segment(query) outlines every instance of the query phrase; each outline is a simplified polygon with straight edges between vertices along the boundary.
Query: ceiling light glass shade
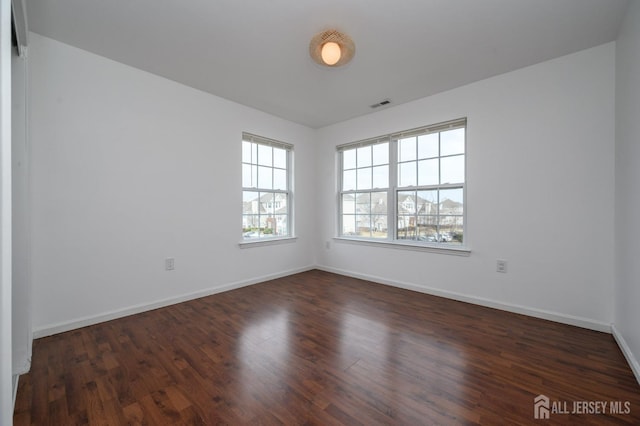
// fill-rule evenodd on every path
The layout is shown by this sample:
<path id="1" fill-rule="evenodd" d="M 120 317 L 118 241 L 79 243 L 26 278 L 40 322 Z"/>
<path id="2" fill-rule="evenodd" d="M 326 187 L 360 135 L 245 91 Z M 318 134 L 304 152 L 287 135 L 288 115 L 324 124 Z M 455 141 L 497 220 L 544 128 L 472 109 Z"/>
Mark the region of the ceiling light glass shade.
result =
<path id="1" fill-rule="evenodd" d="M 336 64 L 340 60 L 341 54 L 341 48 L 337 43 L 333 42 L 326 42 L 322 47 L 321 52 L 321 56 L 324 63 L 331 66 Z"/>
<path id="2" fill-rule="evenodd" d="M 330 67 L 336 67 L 344 65 L 350 61 L 355 56 L 355 45 L 352 39 L 347 35 L 336 30 L 328 30 L 315 35 L 312 39 L 309 46 L 309 52 L 312 59 L 320 65 Z"/>

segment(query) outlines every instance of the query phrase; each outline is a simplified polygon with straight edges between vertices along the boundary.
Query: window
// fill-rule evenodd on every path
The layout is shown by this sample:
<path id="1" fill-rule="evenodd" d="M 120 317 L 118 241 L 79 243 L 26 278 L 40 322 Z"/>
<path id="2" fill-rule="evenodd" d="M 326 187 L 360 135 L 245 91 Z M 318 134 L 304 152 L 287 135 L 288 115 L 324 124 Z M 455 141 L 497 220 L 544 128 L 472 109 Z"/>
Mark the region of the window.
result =
<path id="1" fill-rule="evenodd" d="M 292 203 L 291 180 L 292 146 L 284 143 L 246 133 L 243 133 L 242 152 L 243 218 L 242 231 L 244 240 L 253 240 L 292 236 L 291 225 L 291 207 Z"/>
<path id="2" fill-rule="evenodd" d="M 388 228 L 387 224 L 388 212 L 389 162 L 389 139 L 379 139 L 372 141 L 367 141 L 357 146 L 342 151 L 342 184 L 341 203 L 342 235 L 349 236 L 359 236 L 373 238 L 388 238 Z"/>
<path id="3" fill-rule="evenodd" d="M 463 246 L 465 217 L 465 167 L 466 119 L 460 119 L 338 147 L 340 162 L 340 203 L 339 236 L 449 247 Z"/>

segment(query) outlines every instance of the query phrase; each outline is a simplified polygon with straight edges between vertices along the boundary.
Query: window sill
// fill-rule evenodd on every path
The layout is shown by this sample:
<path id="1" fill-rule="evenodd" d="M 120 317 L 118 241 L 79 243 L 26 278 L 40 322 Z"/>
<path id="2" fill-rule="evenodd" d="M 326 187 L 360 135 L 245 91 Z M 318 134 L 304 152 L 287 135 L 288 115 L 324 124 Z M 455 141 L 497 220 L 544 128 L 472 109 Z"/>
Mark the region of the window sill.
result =
<path id="1" fill-rule="evenodd" d="M 366 245 L 380 247 L 387 247 L 397 249 L 419 251 L 437 253 L 442 254 L 468 257 L 471 253 L 470 249 L 465 247 L 445 246 L 439 245 L 414 243 L 382 240 L 362 239 L 358 238 L 334 237 L 334 241 L 341 243 Z"/>
<path id="2" fill-rule="evenodd" d="M 282 237 L 278 238 L 274 238 L 251 240 L 243 240 L 237 244 L 242 248 L 250 248 L 262 246 L 282 244 L 293 243 L 297 241 L 297 237 Z"/>

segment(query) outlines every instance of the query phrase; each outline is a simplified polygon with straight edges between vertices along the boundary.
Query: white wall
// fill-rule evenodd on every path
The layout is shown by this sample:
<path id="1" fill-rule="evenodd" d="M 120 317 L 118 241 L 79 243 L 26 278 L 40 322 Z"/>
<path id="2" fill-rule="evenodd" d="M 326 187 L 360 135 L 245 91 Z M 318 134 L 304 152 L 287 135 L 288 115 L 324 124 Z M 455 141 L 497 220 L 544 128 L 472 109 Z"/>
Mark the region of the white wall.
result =
<path id="1" fill-rule="evenodd" d="M 12 303 L 13 307 L 12 320 L 13 375 L 28 372 L 30 364 L 32 336 L 31 329 L 31 294 L 29 280 L 28 245 L 29 225 L 28 190 L 28 170 L 26 85 L 27 77 L 27 60 L 19 57 L 15 48 L 12 57 L 12 231 Z"/>
<path id="2" fill-rule="evenodd" d="M 35 337 L 145 308 L 157 301 L 173 301 L 311 267 L 314 263 L 312 237 L 314 215 L 313 174 L 313 130 L 109 60 L 32 33 L 29 50 L 30 88 L 32 250 L 33 322 Z M 296 169 L 295 188 L 295 214 L 298 239 L 295 243 L 241 249 L 241 133 L 245 131 L 294 144 Z M 175 257 L 175 271 L 164 271 L 164 258 Z"/>
<path id="3" fill-rule="evenodd" d="M 12 341 L 11 258 L 11 5 L 9 0 L 0 0 L 0 425 L 12 425 L 12 414 L 13 410 L 12 397 L 13 392 L 12 367 Z"/>
<path id="4" fill-rule="evenodd" d="M 613 319 L 612 283 L 613 279 L 614 215 L 614 111 L 615 43 L 601 46 L 472 84 L 443 93 L 324 128 L 319 131 L 318 164 L 319 232 L 316 244 L 318 262 L 323 268 L 425 291 L 473 301 L 607 331 Z M 452 119 L 468 116 L 467 232 L 466 236 L 472 254 L 468 257 L 356 245 L 332 240 L 330 250 L 324 246 L 336 233 L 335 145 Z M 495 273 L 497 257 L 508 260 L 508 274 Z"/>
<path id="5" fill-rule="evenodd" d="M 640 294 L 640 265 L 638 261 L 640 250 L 640 195 L 638 189 L 640 185 L 640 25 L 640 1 L 631 1 L 616 46 L 616 145 L 615 168 L 616 220 L 616 263 L 615 334 L 630 362 L 640 382 Z"/>

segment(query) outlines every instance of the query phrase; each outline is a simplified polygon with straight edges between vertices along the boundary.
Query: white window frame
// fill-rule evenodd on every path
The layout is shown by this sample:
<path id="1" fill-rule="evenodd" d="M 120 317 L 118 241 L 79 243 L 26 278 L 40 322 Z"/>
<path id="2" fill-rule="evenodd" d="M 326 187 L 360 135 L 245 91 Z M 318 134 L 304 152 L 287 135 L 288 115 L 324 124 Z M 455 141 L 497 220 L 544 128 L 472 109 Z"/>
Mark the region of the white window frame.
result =
<path id="1" fill-rule="evenodd" d="M 294 228 L 293 205 L 294 201 L 293 188 L 293 145 L 284 142 L 244 132 L 242 134 L 242 141 L 275 148 L 286 150 L 286 189 L 277 189 L 260 187 L 257 182 L 255 186 L 245 187 L 244 175 L 242 179 L 242 222 L 243 226 L 245 213 L 244 208 L 244 196 L 245 192 L 284 194 L 287 200 L 286 213 L 286 235 L 278 236 L 266 236 L 259 233 L 257 237 L 246 238 L 244 230 L 244 225 L 242 231 L 240 245 L 244 246 L 281 243 L 289 241 L 295 241 Z M 242 157 L 241 161 L 242 169 L 246 165 L 253 165 L 258 166 L 259 159 L 257 157 L 254 162 L 246 163 Z M 275 169 L 281 169 L 274 165 L 270 166 L 260 166 Z M 260 217 L 258 221 L 260 228 Z"/>
<path id="2" fill-rule="evenodd" d="M 467 170 L 467 118 L 461 118 L 365 140 L 337 146 L 338 161 L 337 218 L 336 240 L 340 241 L 379 245 L 389 245 L 399 248 L 415 249 L 461 255 L 468 255 L 470 251 L 468 242 L 467 221 L 467 183 L 468 179 Z M 405 187 L 398 187 L 398 141 L 404 138 L 441 132 L 465 127 L 464 156 L 464 182 L 455 184 L 417 185 Z M 398 239 L 398 193 L 404 191 L 460 189 L 463 191 L 463 210 L 462 214 L 463 226 L 463 239 L 462 244 L 448 244 L 444 242 L 438 242 Z M 343 173 L 344 169 L 343 156 L 344 151 L 385 142 L 388 142 L 389 154 L 389 179 L 387 188 L 375 188 L 364 190 L 343 190 Z M 387 192 L 387 238 L 377 238 L 355 235 L 343 235 L 343 195 L 353 193 L 363 193 L 366 192 Z M 437 159 L 447 158 L 439 150 Z"/>
<path id="3" fill-rule="evenodd" d="M 351 144 L 344 145 L 339 148 L 340 155 L 339 158 L 339 189 L 338 193 L 339 219 L 339 228 L 338 235 L 342 236 L 343 225 L 342 221 L 343 215 L 342 203 L 343 195 L 368 193 L 370 194 L 383 192 L 387 193 L 387 218 L 389 218 L 390 211 L 389 196 L 389 185 L 386 187 L 373 187 L 369 189 L 364 189 L 342 190 L 343 184 L 343 177 L 344 165 L 342 152 L 349 149 L 369 147 L 390 142 L 388 136 L 370 139 Z M 372 169 L 372 174 L 374 166 L 372 161 L 371 165 L 362 167 L 358 167 L 356 162 L 356 169 L 348 169 L 356 172 L 356 180 L 358 169 Z M 391 173 L 392 163 L 392 159 L 389 154 L 387 163 L 380 165 L 387 165 L 389 169 L 389 174 Z M 370 237 L 370 238 L 355 236 L 352 238 L 363 239 L 370 239 L 376 241 L 384 241 L 384 239 Z M 354 219 L 357 216 L 354 211 Z"/>

